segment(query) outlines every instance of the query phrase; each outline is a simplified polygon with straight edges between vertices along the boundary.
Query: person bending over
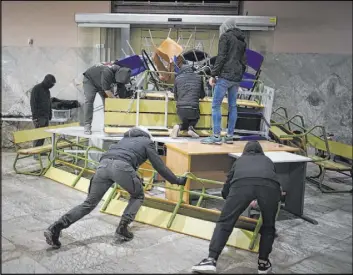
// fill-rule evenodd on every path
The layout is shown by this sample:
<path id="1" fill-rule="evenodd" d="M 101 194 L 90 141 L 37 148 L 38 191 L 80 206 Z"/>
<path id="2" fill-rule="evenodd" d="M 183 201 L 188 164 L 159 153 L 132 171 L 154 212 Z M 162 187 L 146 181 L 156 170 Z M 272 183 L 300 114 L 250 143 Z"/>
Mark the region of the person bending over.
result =
<path id="1" fill-rule="evenodd" d="M 233 144 L 233 139 L 234 131 L 237 119 L 237 106 L 236 104 L 238 88 L 246 68 L 246 49 L 247 45 L 245 41 L 245 37 L 242 31 L 237 26 L 235 19 L 227 19 L 220 27 L 220 36 L 218 50 L 218 54 L 215 63 L 211 72 L 212 77 L 209 80 L 209 84 L 215 87 L 212 104 L 212 115 L 213 135 L 202 140 L 201 143 L 206 144 L 222 144 L 221 131 L 221 121 L 222 117 L 221 112 L 221 104 L 227 92 L 228 95 L 228 110 L 229 114 L 227 134 L 224 141 L 229 144 Z M 218 77 L 217 81 L 214 77 Z"/>
<path id="2" fill-rule="evenodd" d="M 44 233 L 47 243 L 58 249 L 61 245 L 59 238 L 60 232 L 88 214 L 96 207 L 110 187 L 116 182 L 131 195 L 128 204 L 125 209 L 115 233 L 116 237 L 127 241 L 133 239 L 133 233 L 128 229 L 128 225 L 133 221 L 144 200 L 143 182 L 138 176 L 137 171 L 138 167 L 148 159 L 159 174 L 172 184 L 185 185 L 186 181 L 186 177 L 176 177 L 165 165 L 156 151 L 154 143 L 148 130 L 141 127 L 134 127 L 125 133 L 123 138 L 117 143 L 111 145 L 108 150 L 101 158 L 95 174 L 91 180 L 86 200 L 81 204 L 75 207 L 52 224 Z"/>
<path id="3" fill-rule="evenodd" d="M 83 74 L 84 75 L 83 84 L 83 88 L 85 97 L 84 114 L 84 130 L 85 134 L 90 135 L 91 133 L 91 126 L 93 118 L 93 107 L 95 98 L 97 93 L 102 97 L 103 105 L 105 102 L 105 97 L 113 98 L 115 97 L 112 91 L 113 84 L 117 84 L 117 89 L 125 89 L 125 85 L 130 81 L 131 72 L 132 71 L 128 68 L 121 67 L 117 65 L 110 66 L 102 65 L 94 65 L 86 70 Z"/>
<path id="4" fill-rule="evenodd" d="M 258 269 L 258 274 L 265 274 L 271 271 L 271 263 L 269 259 L 275 236 L 275 221 L 279 202 L 281 197 L 280 184 L 278 181 L 273 162 L 265 155 L 259 142 L 255 141 L 249 141 L 245 147 L 242 156 L 237 159 L 230 170 L 228 177 L 222 191 L 222 197 L 226 200 L 213 234 L 209 247 L 209 253 L 208 258 L 204 259 L 198 264 L 192 267 L 192 271 L 203 273 L 216 273 L 216 263 L 232 232 L 235 224 L 239 217 L 249 205 L 252 201 L 256 199 L 259 205 L 263 220 L 263 224 L 261 228 L 261 236 L 259 248 Z"/>
<path id="5" fill-rule="evenodd" d="M 174 89 L 174 96 L 176 101 L 177 111 L 181 124 L 174 125 L 171 135 L 172 138 L 176 138 L 180 130 L 187 130 L 188 135 L 197 139 L 199 136 L 195 131 L 194 127 L 195 127 L 200 117 L 199 104 L 199 99 L 205 97 L 204 85 L 202 77 L 194 72 L 192 66 L 184 64 L 181 68 L 175 80 Z"/>

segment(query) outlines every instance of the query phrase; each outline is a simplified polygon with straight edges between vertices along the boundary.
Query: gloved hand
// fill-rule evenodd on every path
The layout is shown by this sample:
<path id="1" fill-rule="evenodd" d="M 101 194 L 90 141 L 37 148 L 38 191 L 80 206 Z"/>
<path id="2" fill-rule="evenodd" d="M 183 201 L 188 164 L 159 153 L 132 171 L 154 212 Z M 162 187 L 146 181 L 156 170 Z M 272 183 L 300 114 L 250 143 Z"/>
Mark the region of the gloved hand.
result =
<path id="1" fill-rule="evenodd" d="M 177 180 L 177 185 L 183 185 L 183 187 L 186 183 L 187 179 L 186 177 L 178 177 Z"/>
<path id="2" fill-rule="evenodd" d="M 215 86 L 216 82 L 216 79 L 213 77 L 212 76 L 209 80 L 209 84 L 211 87 Z"/>

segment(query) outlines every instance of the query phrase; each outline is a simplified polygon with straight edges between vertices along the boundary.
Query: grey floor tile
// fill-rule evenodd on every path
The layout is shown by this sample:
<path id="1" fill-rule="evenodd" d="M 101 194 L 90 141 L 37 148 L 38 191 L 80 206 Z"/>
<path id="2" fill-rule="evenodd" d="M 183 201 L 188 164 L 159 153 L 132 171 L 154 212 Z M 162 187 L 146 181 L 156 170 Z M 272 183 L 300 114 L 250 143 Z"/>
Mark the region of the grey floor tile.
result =
<path id="1" fill-rule="evenodd" d="M 124 262 L 135 263 L 137 270 L 142 270 L 147 273 L 176 273 L 182 270 L 190 268 L 201 259 L 207 256 L 208 248 L 208 242 L 203 240 L 196 239 L 189 237 L 184 237 L 168 243 L 156 245 L 137 252 L 131 257 L 126 257 L 118 260 L 117 263 Z"/>
<path id="2" fill-rule="evenodd" d="M 37 262 L 44 266 L 51 271 L 57 273 L 75 273 L 80 270 L 86 269 L 92 266 L 99 265 L 107 262 L 107 258 L 101 255 L 100 253 L 81 244 L 77 244 L 73 245 L 67 246 L 61 248 L 57 250 L 52 250 L 48 252 L 43 252 L 34 256 Z"/>
<path id="3" fill-rule="evenodd" d="M 28 215 L 32 212 L 28 211 L 25 211 L 25 210 L 14 203 L 8 201 L 7 202 L 3 196 L 2 201 L 1 213 L 2 215 L 1 217 L 2 221 L 3 221 L 11 219 Z"/>
<path id="4" fill-rule="evenodd" d="M 319 235 L 317 233 L 308 231 L 307 232 L 303 232 L 297 229 L 297 227 L 295 227 L 286 230 L 276 239 L 275 243 L 284 245 L 282 247 L 292 248 L 293 250 L 297 250 L 302 251 L 302 256 L 310 255 L 311 253 L 319 251 L 333 244 L 337 243 L 337 239 L 332 238 L 327 236 Z"/>
<path id="5" fill-rule="evenodd" d="M 324 214 L 321 218 L 324 220 L 329 221 L 333 223 L 336 223 L 347 226 L 352 227 L 352 213 L 351 213 L 339 209 L 326 214 Z"/>
<path id="6" fill-rule="evenodd" d="M 109 236 L 113 236 L 116 229 L 117 228 L 110 224 L 102 221 L 95 218 L 90 218 L 88 219 L 83 219 L 73 224 L 68 228 L 63 231 L 66 234 L 77 240 L 82 241 L 88 244 L 89 243 L 91 238 L 104 237 Z"/>
<path id="7" fill-rule="evenodd" d="M 3 251 L 11 251 L 16 249 L 15 245 L 12 243 L 7 239 L 2 236 L 1 240 L 2 250 Z"/>
<path id="8" fill-rule="evenodd" d="M 106 263 L 89 267 L 85 269 L 76 271 L 76 273 L 83 274 L 90 274 L 94 273 L 99 274 L 108 274 L 127 273 L 132 274 L 141 273 L 145 273 L 143 270 L 137 269 L 135 264 L 131 262 L 127 262 L 122 265 L 112 261 Z"/>
<path id="9" fill-rule="evenodd" d="M 339 209 L 347 212 L 348 212 L 352 214 L 352 204 L 347 204 L 343 206 Z"/>
<path id="10" fill-rule="evenodd" d="M 257 262 L 254 262 L 247 260 L 245 261 L 234 263 L 226 268 L 225 270 L 219 270 L 219 269 L 217 266 L 217 271 L 224 274 L 253 274 L 257 273 Z"/>
<path id="11" fill-rule="evenodd" d="M 14 234 L 5 235 L 5 237 L 9 240 L 15 245 L 17 250 L 28 252 L 39 251 L 45 251 L 52 248 L 46 243 L 43 233 L 42 229 L 41 231 L 37 231 L 31 232 L 30 231 L 17 234 L 17 232 L 14 236 Z M 66 236 L 61 236 L 60 240 L 64 246 L 65 245 L 74 241 L 73 239 L 69 238 Z"/>
<path id="12" fill-rule="evenodd" d="M 17 250 L 12 250 L 8 251 L 2 250 L 1 253 L 1 257 L 2 263 L 16 259 L 20 258 L 22 256 L 27 254 L 22 250 L 16 249 Z"/>
<path id="13" fill-rule="evenodd" d="M 290 267 L 289 270 L 290 270 L 296 273 L 328 273 L 332 274 L 343 273 L 348 273 L 352 274 L 352 254 L 349 255 L 345 252 L 334 250 L 328 249 L 320 252 L 306 259 L 301 262 Z"/>
<path id="14" fill-rule="evenodd" d="M 49 226 L 49 223 L 44 222 L 40 220 L 39 220 L 31 215 L 26 215 L 28 216 L 18 217 L 8 220 L 2 222 L 2 234 L 6 236 L 12 236 L 17 235 L 24 234 L 35 231 L 44 230 Z"/>
<path id="15" fill-rule="evenodd" d="M 317 218 L 318 224 L 316 225 L 310 224 L 312 223 L 305 222 L 293 228 L 294 229 L 298 232 L 302 232 L 304 234 L 310 232 L 314 234 L 321 235 L 324 239 L 326 235 L 327 237 L 339 240 L 343 240 L 352 235 L 352 230 L 351 226 L 349 226 L 335 222 L 333 222 L 325 218 L 325 216 L 320 216 L 322 217 Z"/>
<path id="16" fill-rule="evenodd" d="M 30 258 L 25 256 L 20 257 L 20 258 L 9 261 L 2 263 L 2 273 L 15 273 L 19 274 L 32 273 L 47 273 L 45 274 L 51 273 L 48 269 L 42 266 L 42 265 Z"/>

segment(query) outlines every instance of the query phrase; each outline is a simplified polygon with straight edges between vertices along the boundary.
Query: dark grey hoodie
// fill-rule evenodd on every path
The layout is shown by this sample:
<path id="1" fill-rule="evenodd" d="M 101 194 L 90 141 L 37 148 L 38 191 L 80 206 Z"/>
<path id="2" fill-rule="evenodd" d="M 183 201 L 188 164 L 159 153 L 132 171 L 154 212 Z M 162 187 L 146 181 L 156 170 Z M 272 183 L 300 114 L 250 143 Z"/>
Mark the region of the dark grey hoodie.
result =
<path id="1" fill-rule="evenodd" d="M 129 164 L 136 170 L 148 159 L 151 163 L 154 169 L 164 178 L 168 181 L 173 184 L 178 184 L 178 179 L 173 173 L 163 162 L 156 151 L 154 142 L 153 142 L 148 134 L 142 130 L 137 127 L 133 127 L 123 135 L 125 136 L 119 142 L 111 145 L 106 153 L 101 157 L 101 161 L 104 159 L 109 159 L 120 160 L 125 162 Z"/>
<path id="2" fill-rule="evenodd" d="M 43 118 L 51 120 L 52 116 L 51 100 L 51 96 L 50 89 L 55 85 L 56 81 L 55 77 L 53 75 L 49 74 L 45 76 L 44 80 L 40 83 L 34 86 L 31 92 L 30 99 L 30 104 L 32 115 L 32 119 L 36 119 Z"/>
<path id="3" fill-rule="evenodd" d="M 242 156 L 237 159 L 234 163 L 228 175 L 226 182 L 223 188 L 222 195 L 228 195 L 230 188 L 234 187 L 238 187 L 242 186 L 247 185 L 251 182 L 252 185 L 267 185 L 274 186 L 277 188 L 280 184 L 278 180 L 273 162 L 265 155 L 261 146 L 258 141 L 249 141 L 244 148 Z M 250 181 L 246 181 L 245 179 L 258 179 L 258 181 L 254 180 Z"/>
<path id="4" fill-rule="evenodd" d="M 211 74 L 214 78 L 216 76 L 235 82 L 240 82 L 245 71 L 247 62 L 246 59 L 246 49 L 247 45 L 245 41 L 245 37 L 242 31 L 238 28 L 233 28 L 228 30 L 222 34 L 219 40 L 218 53 L 215 63 L 214 67 L 212 69 Z"/>
<path id="5" fill-rule="evenodd" d="M 129 82 L 131 74 L 131 70 L 128 68 L 121 67 L 117 65 L 114 65 L 110 67 L 105 65 L 99 64 L 100 65 L 95 65 L 87 69 L 83 74 L 95 87 L 99 91 L 106 91 L 111 89 L 113 84 L 117 83 L 126 84 Z"/>
<path id="6" fill-rule="evenodd" d="M 191 66 L 187 65 L 183 65 L 175 79 L 174 90 L 174 95 L 176 102 L 177 107 L 188 107 L 199 108 L 199 99 L 205 97 L 205 94 L 203 80 L 201 76 L 195 73 Z"/>

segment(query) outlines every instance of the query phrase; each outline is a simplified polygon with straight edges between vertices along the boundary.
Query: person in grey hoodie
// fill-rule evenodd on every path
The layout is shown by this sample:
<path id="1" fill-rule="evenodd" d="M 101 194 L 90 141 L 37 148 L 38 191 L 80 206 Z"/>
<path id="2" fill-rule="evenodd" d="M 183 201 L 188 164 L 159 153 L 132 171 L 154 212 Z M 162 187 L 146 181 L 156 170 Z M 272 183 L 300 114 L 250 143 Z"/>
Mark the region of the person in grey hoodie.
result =
<path id="1" fill-rule="evenodd" d="M 101 97 L 104 105 L 106 97 L 113 98 L 115 97 L 112 91 L 113 85 L 116 84 L 118 89 L 125 89 L 125 84 L 129 83 L 131 74 L 131 70 L 128 68 L 121 67 L 117 65 L 109 66 L 98 64 L 100 65 L 95 65 L 89 68 L 83 73 L 84 77 L 83 82 L 83 88 L 85 97 L 84 114 L 84 130 L 85 134 L 90 135 L 91 133 L 91 126 L 93 118 L 93 105 L 97 92 Z"/>
<path id="2" fill-rule="evenodd" d="M 220 35 L 217 58 L 211 72 L 212 77 L 208 81 L 211 86 L 215 86 L 212 104 L 212 117 L 213 133 L 211 136 L 201 140 L 201 143 L 206 144 L 222 144 L 221 131 L 221 104 L 227 92 L 228 95 L 228 110 L 229 114 L 227 134 L 224 141 L 229 144 L 233 144 L 233 138 L 237 117 L 237 107 L 236 103 L 237 97 L 237 92 L 244 73 L 246 69 L 246 49 L 247 45 L 245 41 L 245 37 L 242 31 L 237 27 L 236 20 L 232 18 L 225 21 L 221 26 L 219 31 Z M 214 77 L 218 77 L 217 81 Z"/>
<path id="3" fill-rule="evenodd" d="M 111 145 L 108 150 L 101 158 L 95 174 L 91 180 L 86 200 L 65 214 L 50 226 L 44 233 L 47 243 L 55 248 L 60 248 L 61 244 L 59 240 L 60 232 L 88 214 L 96 207 L 110 187 L 116 182 L 131 195 L 127 206 L 125 209 L 115 233 L 117 237 L 126 241 L 133 239 L 133 233 L 128 229 L 128 225 L 133 221 L 144 200 L 143 181 L 139 178 L 137 173 L 138 167 L 148 159 L 159 174 L 172 184 L 185 185 L 186 181 L 186 177 L 177 177 L 162 161 L 155 149 L 155 145 L 148 130 L 141 127 L 134 127 L 125 133 L 123 138 L 117 143 Z"/>
<path id="4" fill-rule="evenodd" d="M 258 274 L 266 274 L 270 272 L 272 267 L 269 257 L 275 237 L 275 221 L 279 203 L 281 198 L 281 188 L 277 176 L 273 162 L 265 155 L 259 142 L 257 141 L 249 141 L 244 148 L 242 156 L 235 161 L 230 171 L 222 191 L 222 197 L 226 200 L 213 234 L 209 247 L 209 256 L 198 264 L 193 266 L 192 270 L 201 273 L 216 273 L 216 266 L 218 258 L 226 244 L 237 220 L 250 204 L 253 200 L 257 200 L 263 219 L 263 223 L 261 229 L 261 236 L 259 248 L 258 269 Z"/>

